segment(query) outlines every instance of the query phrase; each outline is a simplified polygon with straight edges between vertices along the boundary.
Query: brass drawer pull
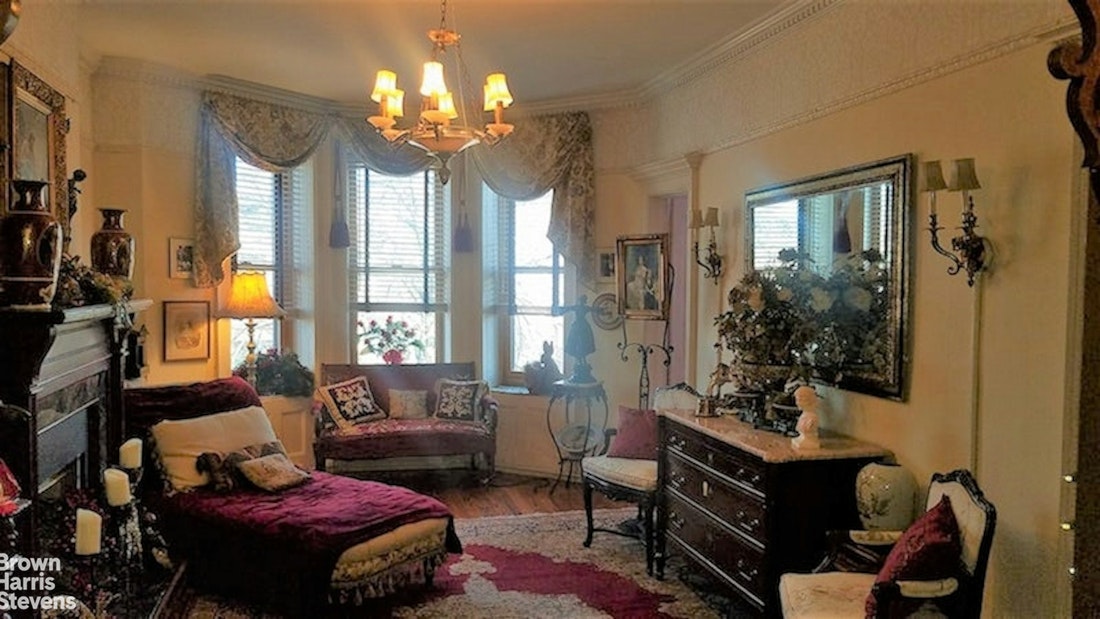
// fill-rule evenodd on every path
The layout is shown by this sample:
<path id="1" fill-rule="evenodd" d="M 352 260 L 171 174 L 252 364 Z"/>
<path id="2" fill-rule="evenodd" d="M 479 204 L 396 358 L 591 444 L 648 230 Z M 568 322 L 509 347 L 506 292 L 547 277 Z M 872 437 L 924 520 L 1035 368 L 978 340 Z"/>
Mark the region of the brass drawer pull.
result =
<path id="1" fill-rule="evenodd" d="M 710 497 L 711 489 L 709 482 L 703 479 L 702 484 L 702 495 L 705 499 Z"/>
<path id="2" fill-rule="evenodd" d="M 674 489 L 680 489 L 686 482 L 686 478 L 682 474 L 678 473 L 671 473 L 669 483 Z"/>
<path id="3" fill-rule="evenodd" d="M 685 524 L 684 519 L 674 512 L 670 512 L 668 518 L 670 526 L 678 530 L 682 529 Z"/>
<path id="4" fill-rule="evenodd" d="M 748 531 L 755 531 L 760 524 L 760 521 L 757 517 L 747 521 L 748 514 L 743 510 L 738 510 L 735 516 L 738 525 L 742 528 Z"/>
<path id="5" fill-rule="evenodd" d="M 754 567 L 748 570 L 745 570 L 749 563 L 745 559 L 739 558 L 736 563 L 736 567 L 737 575 L 743 580 L 751 583 L 756 578 L 759 573 L 758 568 Z"/>

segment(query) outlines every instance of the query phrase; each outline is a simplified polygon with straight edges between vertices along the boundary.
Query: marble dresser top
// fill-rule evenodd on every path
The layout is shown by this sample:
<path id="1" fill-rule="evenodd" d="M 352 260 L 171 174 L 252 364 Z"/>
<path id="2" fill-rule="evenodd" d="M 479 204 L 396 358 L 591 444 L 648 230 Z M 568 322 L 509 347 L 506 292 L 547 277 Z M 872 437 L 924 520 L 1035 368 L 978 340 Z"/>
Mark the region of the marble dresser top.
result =
<path id="1" fill-rule="evenodd" d="M 878 445 L 827 431 L 820 432 L 820 449 L 795 449 L 791 443 L 791 437 L 776 433 L 757 429 L 733 416 L 698 417 L 690 410 L 663 410 L 658 413 L 670 420 L 701 432 L 716 439 L 762 458 L 765 462 L 776 463 L 799 461 L 892 456 L 890 451 Z"/>

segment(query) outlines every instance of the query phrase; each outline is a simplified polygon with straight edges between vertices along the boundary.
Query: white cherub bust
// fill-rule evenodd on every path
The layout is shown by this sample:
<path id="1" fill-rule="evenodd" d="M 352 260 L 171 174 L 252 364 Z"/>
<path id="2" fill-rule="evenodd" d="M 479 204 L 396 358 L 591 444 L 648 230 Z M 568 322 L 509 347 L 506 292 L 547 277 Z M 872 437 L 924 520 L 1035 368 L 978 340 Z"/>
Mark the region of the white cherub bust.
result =
<path id="1" fill-rule="evenodd" d="M 795 402 L 801 413 L 796 424 L 796 429 L 800 435 L 791 439 L 792 445 L 795 449 L 820 449 L 820 442 L 818 434 L 819 418 L 817 410 L 821 401 L 813 387 L 801 386 L 794 393 Z"/>

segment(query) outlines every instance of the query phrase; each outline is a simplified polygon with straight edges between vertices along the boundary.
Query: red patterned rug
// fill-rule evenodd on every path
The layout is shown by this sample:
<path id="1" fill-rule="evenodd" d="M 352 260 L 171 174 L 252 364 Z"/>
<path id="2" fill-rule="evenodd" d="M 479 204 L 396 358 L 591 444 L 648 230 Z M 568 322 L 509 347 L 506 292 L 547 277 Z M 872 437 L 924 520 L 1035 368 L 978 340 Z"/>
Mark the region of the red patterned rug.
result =
<path id="1" fill-rule="evenodd" d="M 666 580 L 660 581 L 646 575 L 643 545 L 638 540 L 597 532 L 591 548 L 582 547 L 585 529 L 583 512 L 564 513 L 493 517 L 456 521 L 456 528 L 464 547 L 464 554 L 453 557 L 436 572 L 434 588 L 413 591 L 384 603 L 376 602 L 351 616 L 405 618 L 586 618 L 590 617 L 655 618 L 706 618 L 719 616 L 675 576 L 677 570 L 669 568 Z M 200 596 L 182 616 L 198 619 L 240 619 L 257 617 L 249 610 L 218 599 Z M 618 510 L 597 510 L 596 517 L 601 526 L 612 527 L 636 513 L 630 508 Z"/>

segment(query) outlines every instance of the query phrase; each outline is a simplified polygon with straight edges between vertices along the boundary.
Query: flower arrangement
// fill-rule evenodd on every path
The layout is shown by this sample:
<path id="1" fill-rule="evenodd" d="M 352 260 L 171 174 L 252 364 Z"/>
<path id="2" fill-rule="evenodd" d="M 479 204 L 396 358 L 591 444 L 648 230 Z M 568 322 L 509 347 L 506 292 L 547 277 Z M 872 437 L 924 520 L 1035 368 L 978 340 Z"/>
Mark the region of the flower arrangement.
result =
<path id="1" fill-rule="evenodd" d="M 129 300 L 133 294 L 132 282 L 128 278 L 112 276 L 97 272 L 82 263 L 79 256 L 66 255 L 62 255 L 53 306 L 59 309 L 82 306 L 88 304 L 106 304 L 119 305 Z"/>
<path id="2" fill-rule="evenodd" d="M 838 259 L 828 276 L 817 273 L 807 255 L 788 249 L 780 252 L 781 267 L 747 273 L 729 293 L 729 310 L 715 318 L 720 340 L 730 350 L 743 378 L 757 367 L 791 368 L 780 376 L 772 372 L 772 381 L 761 379 L 747 381 L 757 384 L 795 377 L 807 378 L 811 370 L 831 380 L 839 380 L 841 368 L 870 364 L 875 366 L 886 363 L 887 356 L 882 344 L 888 310 L 888 274 L 878 252 L 872 249 Z"/>
<path id="3" fill-rule="evenodd" d="M 391 314 L 381 323 L 373 319 L 366 325 L 358 321 L 359 332 L 358 336 L 362 343 L 360 352 L 378 355 L 388 364 L 393 365 L 402 363 L 405 355 L 410 349 L 424 350 L 424 344 L 417 336 L 416 330 L 405 321 L 395 320 Z"/>
<path id="4" fill-rule="evenodd" d="M 281 353 L 273 348 L 256 356 L 256 390 L 261 395 L 281 395 L 295 397 L 310 396 L 314 389 L 314 374 L 300 362 L 298 355 L 292 352 Z M 247 377 L 246 363 L 242 363 L 233 370 L 234 375 Z"/>

